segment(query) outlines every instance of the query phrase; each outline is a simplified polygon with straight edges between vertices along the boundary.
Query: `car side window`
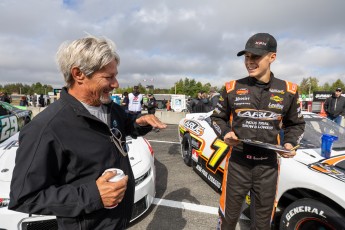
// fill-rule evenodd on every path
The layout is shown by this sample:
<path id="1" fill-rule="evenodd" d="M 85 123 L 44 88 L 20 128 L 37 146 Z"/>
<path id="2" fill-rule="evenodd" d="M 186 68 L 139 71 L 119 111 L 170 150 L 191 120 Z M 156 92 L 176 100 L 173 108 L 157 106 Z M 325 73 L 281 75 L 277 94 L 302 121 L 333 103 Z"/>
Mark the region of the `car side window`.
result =
<path id="1" fill-rule="evenodd" d="M 4 109 L 2 105 L 0 105 L 0 116 L 8 115 L 9 114 L 7 110 L 5 108 Z"/>

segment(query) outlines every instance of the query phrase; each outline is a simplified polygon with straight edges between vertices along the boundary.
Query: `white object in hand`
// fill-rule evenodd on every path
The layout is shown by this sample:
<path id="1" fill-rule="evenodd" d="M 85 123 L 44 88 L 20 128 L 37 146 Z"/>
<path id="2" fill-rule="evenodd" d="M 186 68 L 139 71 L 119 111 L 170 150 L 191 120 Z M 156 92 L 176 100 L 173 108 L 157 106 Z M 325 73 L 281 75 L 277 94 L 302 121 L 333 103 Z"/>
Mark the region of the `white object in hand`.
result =
<path id="1" fill-rule="evenodd" d="M 115 168 L 109 168 L 104 171 L 102 175 L 103 175 L 107 172 L 109 171 L 116 172 L 116 175 L 108 180 L 108 182 L 116 182 L 124 178 L 125 174 L 124 173 L 121 169 Z M 116 207 L 117 205 L 117 204 L 114 206 L 108 207 L 104 207 L 107 209 L 111 209 Z"/>

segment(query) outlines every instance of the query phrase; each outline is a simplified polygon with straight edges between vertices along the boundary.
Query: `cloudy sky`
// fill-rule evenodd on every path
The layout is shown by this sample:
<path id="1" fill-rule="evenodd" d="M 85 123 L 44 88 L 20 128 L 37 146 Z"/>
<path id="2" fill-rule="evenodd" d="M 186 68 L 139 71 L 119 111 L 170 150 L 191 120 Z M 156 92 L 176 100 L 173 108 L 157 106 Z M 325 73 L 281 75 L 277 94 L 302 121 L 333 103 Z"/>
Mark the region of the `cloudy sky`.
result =
<path id="1" fill-rule="evenodd" d="M 158 88 L 171 88 L 176 81 L 187 77 L 219 87 L 226 81 L 243 77 L 247 74 L 243 62 L 243 57 L 236 57 L 237 52 L 243 49 L 248 38 L 256 32 L 267 32 L 275 36 L 278 42 L 277 60 L 272 64 L 272 70 L 278 77 L 298 83 L 304 78 L 311 76 L 319 79 L 319 84 L 332 83 L 338 79 L 345 81 L 345 0 L 259 0 L 164 0 L 125 0 L 0 0 L 0 84 L 19 83 L 29 84 L 40 82 L 58 88 L 64 85 L 63 77 L 58 70 L 55 60 L 55 54 L 60 44 L 66 40 L 73 40 L 89 34 L 108 37 L 116 43 L 121 60 L 118 78 L 121 87 L 127 87 L 140 83 L 144 85 L 151 84 Z"/>

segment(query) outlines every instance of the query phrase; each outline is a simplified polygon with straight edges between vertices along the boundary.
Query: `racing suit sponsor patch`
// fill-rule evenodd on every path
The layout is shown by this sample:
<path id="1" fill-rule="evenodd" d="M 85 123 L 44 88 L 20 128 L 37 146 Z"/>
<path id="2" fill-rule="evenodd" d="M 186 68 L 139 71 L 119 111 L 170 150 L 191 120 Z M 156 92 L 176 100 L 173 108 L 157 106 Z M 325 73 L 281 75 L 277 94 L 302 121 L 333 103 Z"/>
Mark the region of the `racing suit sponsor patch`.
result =
<path id="1" fill-rule="evenodd" d="M 234 111 L 236 112 L 238 117 L 244 117 L 261 120 L 281 120 L 281 114 L 276 113 L 271 111 L 262 110 L 246 109 L 239 109 Z"/>

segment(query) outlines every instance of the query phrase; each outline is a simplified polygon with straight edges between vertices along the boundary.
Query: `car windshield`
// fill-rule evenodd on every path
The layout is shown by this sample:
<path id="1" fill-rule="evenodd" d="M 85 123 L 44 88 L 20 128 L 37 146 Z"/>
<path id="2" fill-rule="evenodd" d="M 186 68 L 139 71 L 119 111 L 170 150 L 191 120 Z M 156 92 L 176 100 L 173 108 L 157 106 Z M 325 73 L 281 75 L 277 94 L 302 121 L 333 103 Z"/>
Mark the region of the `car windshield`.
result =
<path id="1" fill-rule="evenodd" d="M 345 150 L 345 128 L 336 124 L 336 123 L 324 117 L 322 117 L 316 114 L 303 114 L 304 118 L 306 122 L 306 126 L 304 136 L 301 142 L 301 148 L 321 148 L 321 138 L 322 134 L 329 134 L 338 137 L 338 140 L 333 142 L 333 149 L 338 151 Z"/>
<path id="2" fill-rule="evenodd" d="M 340 161 L 340 162 L 336 164 L 336 168 L 342 170 L 344 174 L 345 172 L 345 161 L 343 160 L 344 161 Z"/>
<path id="3" fill-rule="evenodd" d="M 9 110 L 7 111 L 11 111 L 16 110 L 14 109 L 16 108 L 11 105 L 5 102 L 0 102 L 0 106 L 4 109 Z"/>

